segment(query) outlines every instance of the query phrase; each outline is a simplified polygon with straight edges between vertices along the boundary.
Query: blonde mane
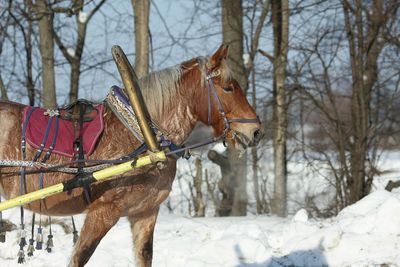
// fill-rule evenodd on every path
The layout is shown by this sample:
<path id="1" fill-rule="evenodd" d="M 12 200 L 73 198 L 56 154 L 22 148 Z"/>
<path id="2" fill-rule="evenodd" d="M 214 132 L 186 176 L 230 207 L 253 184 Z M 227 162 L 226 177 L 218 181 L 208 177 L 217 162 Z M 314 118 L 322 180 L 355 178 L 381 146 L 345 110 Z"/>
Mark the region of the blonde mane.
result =
<path id="1" fill-rule="evenodd" d="M 152 117 L 156 117 L 167 112 L 174 103 L 175 98 L 181 85 L 182 77 L 183 75 L 182 64 L 181 64 L 161 70 L 153 72 L 142 78 L 139 81 L 144 98 L 150 114 Z M 206 76 L 206 70 L 210 59 L 205 57 L 197 57 L 197 63 L 191 68 L 198 67 L 201 72 L 201 84 L 203 87 Z M 231 72 L 224 59 L 222 61 L 219 67 L 221 78 L 224 81 L 231 79 Z"/>
<path id="2" fill-rule="evenodd" d="M 146 76 L 140 79 L 140 84 L 143 95 L 150 114 L 153 118 L 155 116 L 157 117 L 162 114 L 168 110 L 173 100 L 176 95 L 181 83 L 182 73 L 181 65 L 177 65 L 172 67 L 158 71 L 153 72 Z"/>

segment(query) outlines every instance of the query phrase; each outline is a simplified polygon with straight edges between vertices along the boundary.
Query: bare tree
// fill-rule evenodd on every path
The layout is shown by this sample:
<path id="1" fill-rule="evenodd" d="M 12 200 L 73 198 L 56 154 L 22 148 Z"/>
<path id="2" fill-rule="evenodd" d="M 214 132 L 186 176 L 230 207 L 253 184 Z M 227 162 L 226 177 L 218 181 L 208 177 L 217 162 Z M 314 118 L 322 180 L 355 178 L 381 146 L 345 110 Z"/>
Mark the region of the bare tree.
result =
<path id="1" fill-rule="evenodd" d="M 204 217 L 205 215 L 205 208 L 206 208 L 203 197 L 202 189 L 203 177 L 202 162 L 200 158 L 197 158 L 195 161 L 196 173 L 194 177 L 193 175 L 193 185 L 189 184 L 190 189 L 194 208 L 196 218 L 197 217 Z"/>
<path id="2" fill-rule="evenodd" d="M 379 155 L 386 146 L 388 135 L 397 134 L 391 128 L 397 123 L 390 118 L 399 95 L 397 81 L 390 83 L 399 72 L 392 66 L 384 68 L 397 57 L 390 51 L 395 45 L 391 40 L 399 7 L 397 1 L 345 2 L 336 5 L 316 7 L 329 11 L 319 19 L 331 22 L 326 25 L 322 23 L 318 26 L 318 30 L 310 32 L 298 47 L 302 52 L 300 63 L 294 69 L 295 83 L 303 85 L 298 87 L 305 100 L 301 99 L 304 112 L 307 116 L 301 116 L 300 120 L 308 129 L 302 131 L 301 143 L 304 157 L 311 169 L 324 178 L 333 186 L 336 192 L 334 197 L 336 213 L 346 206 L 358 200 L 369 193 L 374 177 L 382 173 L 377 166 Z M 326 173 L 318 166 L 322 162 L 329 167 L 330 173 Z M 349 53 L 348 61 L 343 61 L 342 53 Z M 331 214 L 331 211 L 324 211 L 320 214 Z M 307 153 L 307 148 L 313 152 Z M 389 53 L 389 57 L 384 56 Z M 308 70 L 303 72 L 303 68 Z"/>
<path id="3" fill-rule="evenodd" d="M 31 0 L 28 2 L 35 12 L 38 18 L 39 34 L 39 45 L 41 57 L 42 67 L 42 85 L 43 89 L 42 94 L 42 102 L 44 107 L 50 108 L 54 108 L 57 106 L 56 95 L 55 71 L 54 66 L 54 52 L 53 29 L 53 24 L 54 14 L 48 11 L 52 9 L 46 0 L 37 0 L 34 5 Z"/>
<path id="4" fill-rule="evenodd" d="M 273 118 L 273 137 L 274 159 L 274 174 L 275 178 L 274 187 L 274 193 L 272 211 L 279 216 L 285 216 L 287 212 L 287 154 L 286 150 L 287 134 L 287 108 L 285 87 L 286 73 L 287 57 L 289 45 L 289 11 L 288 0 L 272 0 L 272 19 L 274 38 L 274 53 L 273 58 L 264 52 L 263 54 L 268 56 L 269 59 L 273 61 L 274 72 L 273 79 L 273 93 L 274 97 Z"/>
<path id="5" fill-rule="evenodd" d="M 248 84 L 247 70 L 246 69 L 243 60 L 244 49 L 243 45 L 244 41 L 243 36 L 243 9 L 241 0 L 227 1 L 229 0 L 221 0 L 223 42 L 227 45 L 229 45 L 229 54 L 227 60 L 234 76 L 239 83 L 244 92 L 247 92 Z M 248 200 L 247 195 L 247 155 L 243 155 L 240 159 L 237 151 L 228 147 L 228 157 L 231 164 L 227 165 L 232 173 L 230 183 L 233 190 L 232 201 L 233 199 L 231 215 L 236 216 L 245 216 L 247 212 L 247 204 Z"/>
<path id="6" fill-rule="evenodd" d="M 386 29 L 385 28 L 396 16 L 399 5 L 399 1 L 394 1 L 374 0 L 370 5 L 360 0 L 356 0 L 353 4 L 346 0 L 342 2 L 344 14 L 345 29 L 349 46 L 349 53 L 351 65 L 352 77 L 351 115 L 352 123 L 352 140 L 350 145 L 351 159 L 351 174 L 347 179 L 347 184 L 350 195 L 350 203 L 354 203 L 370 192 L 373 177 L 369 177 L 366 173 L 366 164 L 368 156 L 370 131 L 371 111 L 371 99 L 373 90 L 378 78 L 378 59 L 385 44 L 383 35 Z"/>
<path id="7" fill-rule="evenodd" d="M 150 35 L 149 24 L 149 20 L 150 0 L 132 0 L 132 4 L 134 11 L 134 18 L 135 40 L 135 49 L 136 53 L 135 60 L 135 72 L 137 73 L 138 77 L 142 77 L 148 74 L 149 70 L 149 41 Z"/>
<path id="8" fill-rule="evenodd" d="M 208 151 L 208 157 L 213 163 L 217 164 L 220 168 L 221 174 L 221 178 L 218 182 L 218 189 L 222 196 L 220 200 L 218 201 L 215 200 L 214 203 L 220 205 L 216 209 L 218 216 L 228 216 L 232 215 L 232 211 L 233 207 L 235 190 L 235 185 L 233 182 L 235 178 L 235 173 L 231 170 L 233 170 L 232 163 L 226 155 L 223 155 L 213 150 Z M 211 184 L 208 181 L 209 191 L 210 191 Z M 208 192 L 212 195 L 214 193 Z"/>
<path id="9" fill-rule="evenodd" d="M 107 0 L 102 0 L 98 3 L 94 5 L 93 9 L 87 14 L 83 10 L 84 4 L 84 0 L 75 0 L 71 2 L 71 7 L 65 7 L 55 6 L 51 7 L 49 12 L 56 13 L 63 13 L 69 16 L 75 15 L 76 27 L 76 42 L 74 48 L 69 48 L 63 43 L 65 43 L 61 38 L 57 30 L 53 30 L 54 39 L 66 60 L 67 60 L 71 67 L 70 78 L 70 84 L 69 101 L 72 102 L 76 101 L 78 98 L 80 77 L 83 52 L 85 45 L 85 41 L 87 33 L 87 28 L 90 21 L 98 10 L 99 10 L 106 1 Z"/>
<path id="10" fill-rule="evenodd" d="M 248 18 L 250 24 L 249 35 L 246 39 L 247 49 L 249 51 L 248 62 L 245 62 L 247 68 L 247 72 L 250 73 L 251 88 L 252 104 L 254 109 L 257 110 L 257 97 L 256 74 L 255 58 L 258 52 L 259 42 L 262 31 L 264 27 L 264 23 L 270 8 L 270 1 L 255 1 L 252 4 L 251 11 L 244 16 Z M 257 146 L 256 147 L 251 148 L 253 180 L 254 194 L 256 202 L 256 209 L 258 214 L 270 211 L 267 206 L 263 205 L 258 175 L 259 171 L 258 161 L 260 159 Z M 258 7 L 261 3 L 261 12 L 257 22 L 256 14 Z"/>

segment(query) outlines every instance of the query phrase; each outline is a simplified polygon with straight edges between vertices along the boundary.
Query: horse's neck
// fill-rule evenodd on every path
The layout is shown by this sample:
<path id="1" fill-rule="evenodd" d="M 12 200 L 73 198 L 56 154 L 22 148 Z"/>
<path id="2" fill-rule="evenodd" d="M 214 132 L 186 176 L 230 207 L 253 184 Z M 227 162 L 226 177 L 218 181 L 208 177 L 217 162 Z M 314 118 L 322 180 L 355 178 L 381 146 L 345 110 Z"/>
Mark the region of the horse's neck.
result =
<path id="1" fill-rule="evenodd" d="M 201 83 L 199 79 L 201 78 L 201 72 L 193 67 L 191 70 L 180 72 L 177 78 L 181 82 L 173 82 L 179 84 L 173 97 L 167 97 L 163 100 L 169 102 L 163 103 L 158 103 L 164 107 L 161 112 L 158 110 L 153 110 L 151 115 L 159 127 L 163 130 L 168 133 L 168 137 L 174 144 L 182 144 L 189 136 L 196 124 L 199 118 L 197 110 L 195 106 L 199 104 L 201 96 L 195 96 L 196 92 L 200 91 Z M 172 86 L 170 80 L 166 85 Z"/>
<path id="2" fill-rule="evenodd" d="M 171 111 L 166 114 L 164 114 L 159 118 L 158 125 L 164 130 L 168 133 L 168 137 L 173 143 L 178 144 L 182 144 L 187 138 L 192 131 L 197 122 L 197 116 L 193 112 L 191 107 L 187 105 L 183 102 L 179 102 L 175 107 L 171 109 Z"/>

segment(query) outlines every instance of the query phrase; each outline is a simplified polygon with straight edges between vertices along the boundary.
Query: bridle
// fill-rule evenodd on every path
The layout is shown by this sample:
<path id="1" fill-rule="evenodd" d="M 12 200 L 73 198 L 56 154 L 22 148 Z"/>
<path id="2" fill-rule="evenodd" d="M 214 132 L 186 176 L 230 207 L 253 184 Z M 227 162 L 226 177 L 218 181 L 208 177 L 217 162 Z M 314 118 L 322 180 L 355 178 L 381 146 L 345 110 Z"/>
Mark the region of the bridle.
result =
<path id="1" fill-rule="evenodd" d="M 211 95 L 213 95 L 216 102 L 218 111 L 222 118 L 224 122 L 224 129 L 221 137 L 225 140 L 230 129 L 232 132 L 233 137 L 237 141 L 241 142 L 241 139 L 237 137 L 240 137 L 245 139 L 249 139 L 241 133 L 231 129 L 230 124 L 233 123 L 260 123 L 260 120 L 258 116 L 255 118 L 231 118 L 233 119 L 228 118 L 224 109 L 221 101 L 217 93 L 216 89 L 214 85 L 213 78 L 220 76 L 221 74 L 220 70 L 215 70 L 210 72 L 206 68 L 206 82 L 208 94 L 208 126 L 211 126 L 212 110 L 212 100 Z"/>

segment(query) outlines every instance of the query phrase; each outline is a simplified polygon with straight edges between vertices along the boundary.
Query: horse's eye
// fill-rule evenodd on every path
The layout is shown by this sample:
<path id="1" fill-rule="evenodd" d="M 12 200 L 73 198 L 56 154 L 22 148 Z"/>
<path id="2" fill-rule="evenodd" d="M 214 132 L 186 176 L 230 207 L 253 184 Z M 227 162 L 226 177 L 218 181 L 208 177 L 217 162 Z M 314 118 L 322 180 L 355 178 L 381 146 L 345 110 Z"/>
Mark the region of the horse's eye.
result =
<path id="1" fill-rule="evenodd" d="M 233 90 L 234 89 L 230 86 L 226 86 L 228 87 L 223 87 L 223 90 L 226 92 L 232 92 Z"/>

